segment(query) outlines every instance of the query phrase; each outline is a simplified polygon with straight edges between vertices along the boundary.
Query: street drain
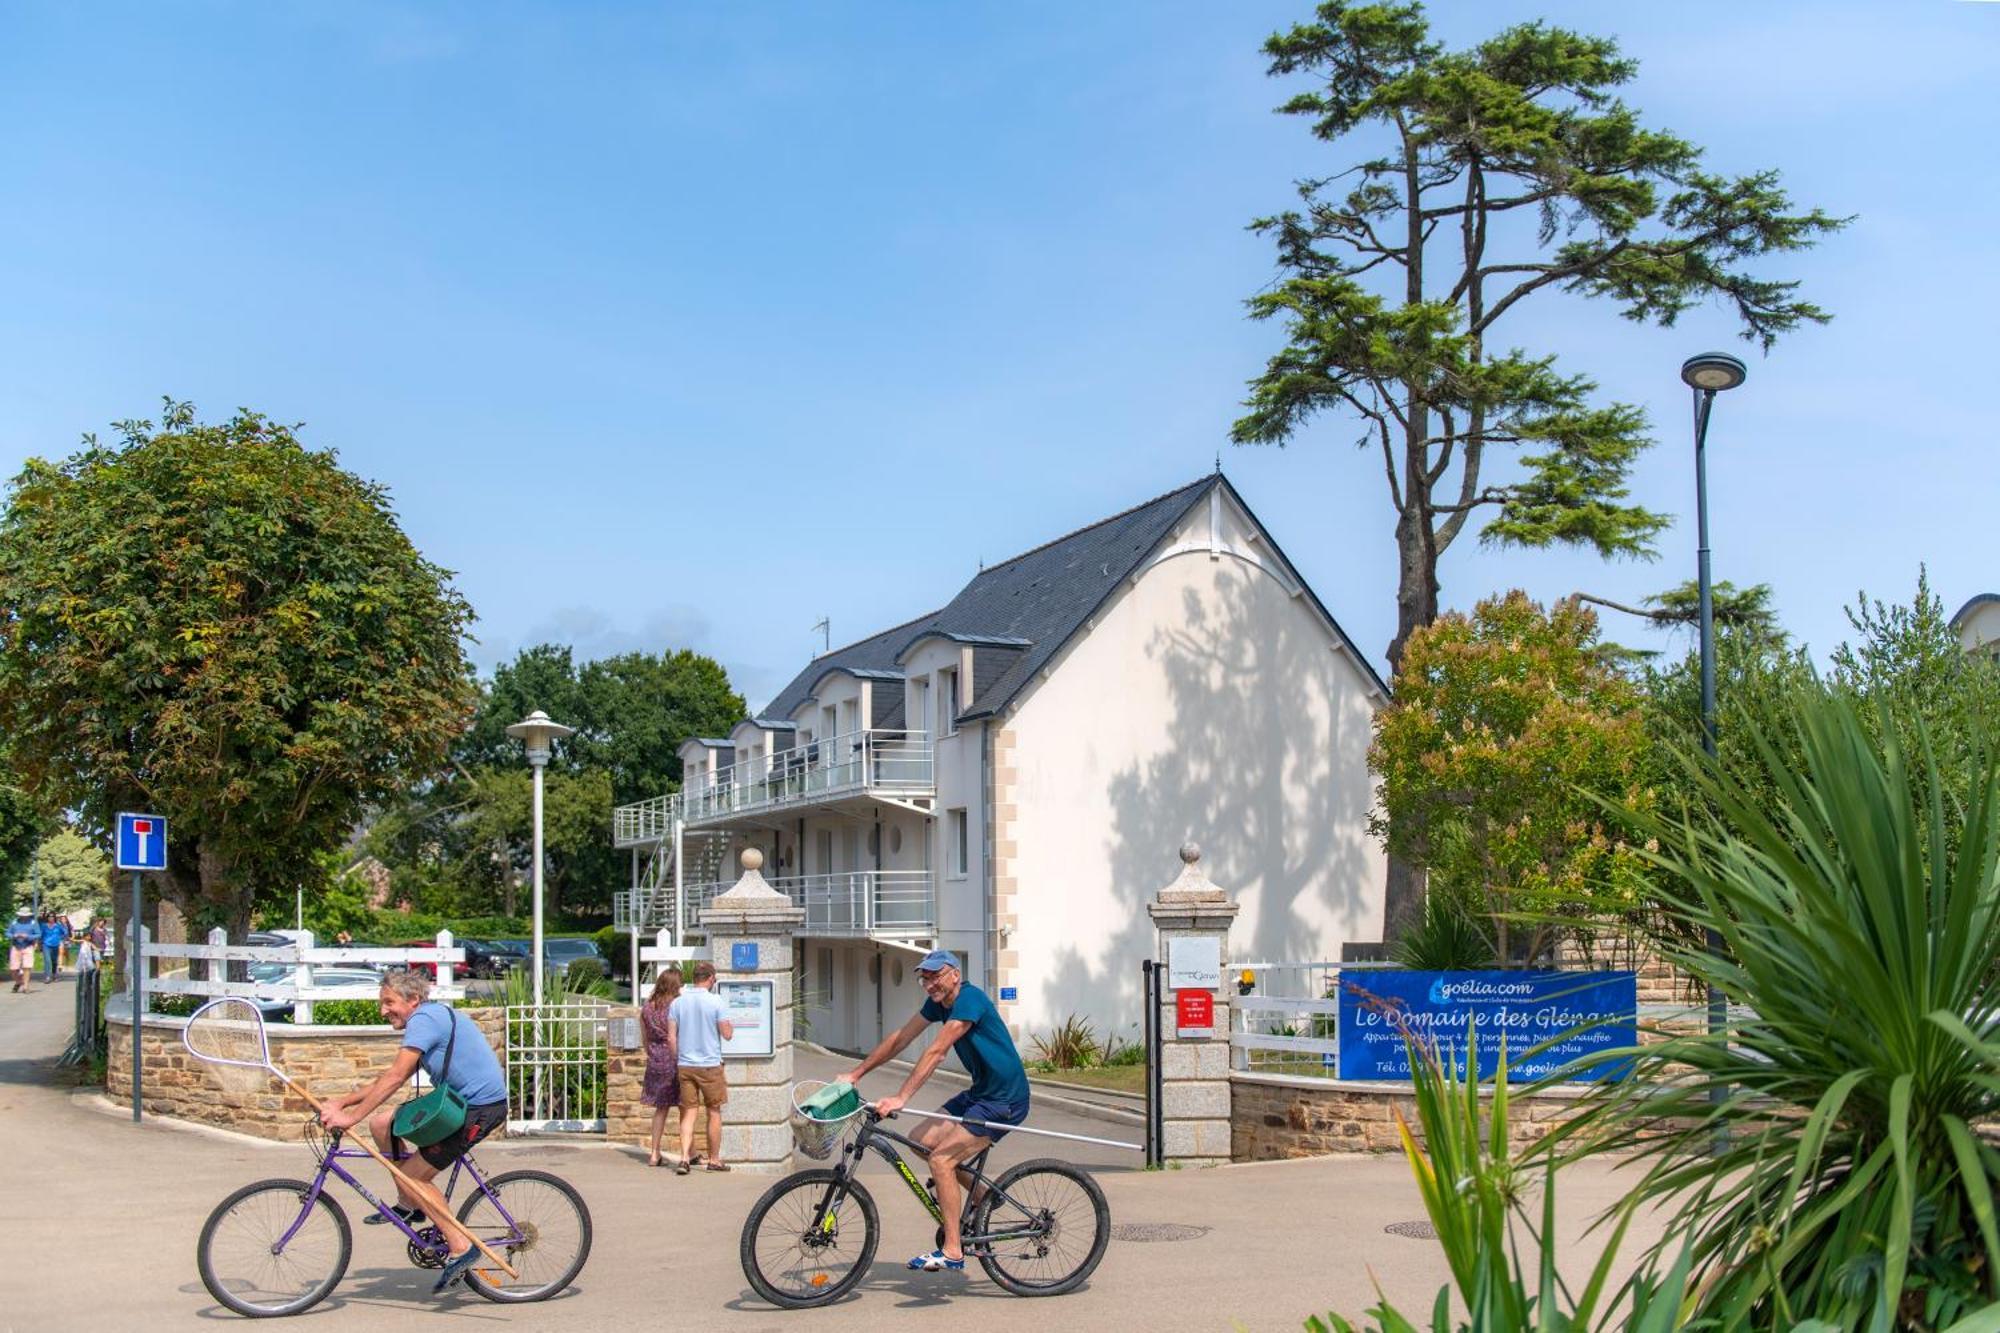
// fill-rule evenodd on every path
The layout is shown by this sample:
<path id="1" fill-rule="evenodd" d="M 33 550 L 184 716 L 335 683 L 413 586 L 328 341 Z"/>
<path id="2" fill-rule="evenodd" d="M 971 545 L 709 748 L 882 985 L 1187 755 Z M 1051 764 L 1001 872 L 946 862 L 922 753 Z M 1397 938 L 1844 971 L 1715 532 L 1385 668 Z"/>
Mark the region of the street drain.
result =
<path id="1" fill-rule="evenodd" d="M 1427 1221 L 1418 1220 L 1392 1223 L 1384 1227 L 1386 1233 L 1412 1239 L 1435 1239 L 1437 1234 L 1432 1224 Z"/>
<path id="2" fill-rule="evenodd" d="M 1131 1242 L 1171 1242 L 1197 1239 L 1209 1232 L 1209 1227 L 1185 1224 L 1167 1223 L 1150 1224 L 1114 1224 L 1111 1235 L 1114 1239 Z"/>

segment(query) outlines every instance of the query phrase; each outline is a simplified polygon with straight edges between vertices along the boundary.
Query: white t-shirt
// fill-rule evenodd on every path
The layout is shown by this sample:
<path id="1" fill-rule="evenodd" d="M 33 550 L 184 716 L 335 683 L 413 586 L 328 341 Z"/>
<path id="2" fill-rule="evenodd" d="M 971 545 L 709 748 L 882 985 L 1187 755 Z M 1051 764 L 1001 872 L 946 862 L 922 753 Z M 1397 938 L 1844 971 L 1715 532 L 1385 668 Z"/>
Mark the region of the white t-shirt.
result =
<path id="1" fill-rule="evenodd" d="M 688 987 L 670 1006 L 670 1019 L 677 1025 L 679 1065 L 683 1067 L 704 1068 L 721 1066 L 722 1056 L 719 1023 L 727 1014 L 725 1003 L 710 990 L 700 987 Z"/>

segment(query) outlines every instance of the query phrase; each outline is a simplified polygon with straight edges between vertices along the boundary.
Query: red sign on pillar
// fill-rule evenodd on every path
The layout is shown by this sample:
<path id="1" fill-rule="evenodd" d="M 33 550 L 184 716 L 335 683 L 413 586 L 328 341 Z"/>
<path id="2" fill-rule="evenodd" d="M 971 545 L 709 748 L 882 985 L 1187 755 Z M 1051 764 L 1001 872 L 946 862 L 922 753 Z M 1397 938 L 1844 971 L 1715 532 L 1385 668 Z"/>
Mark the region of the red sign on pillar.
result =
<path id="1" fill-rule="evenodd" d="M 1206 990 L 1177 990 L 1175 994 L 1177 1035 L 1207 1035 L 1212 1032 L 1214 1024 L 1213 994 Z"/>

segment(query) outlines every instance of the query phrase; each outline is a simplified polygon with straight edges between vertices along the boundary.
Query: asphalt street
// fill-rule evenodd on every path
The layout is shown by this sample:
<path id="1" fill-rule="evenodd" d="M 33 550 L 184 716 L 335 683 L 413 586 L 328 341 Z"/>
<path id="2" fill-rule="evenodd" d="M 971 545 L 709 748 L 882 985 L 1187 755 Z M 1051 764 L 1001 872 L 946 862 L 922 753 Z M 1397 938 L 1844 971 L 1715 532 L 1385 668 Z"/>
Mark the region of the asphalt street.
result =
<path id="1" fill-rule="evenodd" d="M 867 1328 L 947 1322 L 956 1330 L 1010 1329 L 1056 1321 L 1070 1327 L 1173 1330 L 1298 1329 L 1307 1315 L 1332 1309 L 1358 1316 L 1383 1289 L 1412 1313 L 1427 1312 L 1447 1272 L 1434 1242 L 1388 1232 L 1424 1217 L 1406 1164 L 1397 1156 L 1356 1156 L 1146 1173 L 1132 1152 L 1014 1135 L 995 1157 L 1059 1156 L 1092 1166 L 1111 1203 L 1115 1237 L 1093 1280 L 1071 1295 L 1030 1301 L 1004 1293 L 975 1269 L 963 1276 L 907 1273 L 901 1261 L 931 1247 L 932 1222 L 879 1162 L 863 1174 L 881 1209 L 885 1232 L 874 1268 L 855 1293 L 830 1308 L 793 1314 L 768 1307 L 747 1288 L 738 1263 L 738 1238 L 745 1214 L 772 1177 L 743 1173 L 678 1175 L 645 1167 L 643 1154 L 576 1139 L 517 1138 L 481 1147 L 478 1158 L 491 1171 L 533 1166 L 559 1173 L 582 1191 L 594 1215 L 595 1247 L 573 1289 L 546 1304 L 503 1308 L 466 1293 L 430 1296 L 431 1275 L 408 1264 L 400 1238 L 358 1224 L 365 1206 L 353 1198 L 354 1256 L 345 1281 L 299 1324 L 310 1329 L 373 1328 L 415 1317 L 472 1328 L 631 1329 L 668 1321 L 728 1331 Z M 309 1176 L 314 1161 L 302 1145 L 274 1145 L 151 1118 L 135 1126 L 125 1103 L 71 1083 L 54 1066 L 71 1024 L 70 981 L 23 996 L 0 992 L 0 1137 L 16 1167 L 4 1203 L 5 1268 L 15 1279 L 16 1298 L 0 1306 L 0 1329 L 206 1329 L 237 1318 L 209 1297 L 195 1272 L 195 1239 L 208 1212 L 231 1189 L 259 1178 Z M 1618 1174 L 1589 1163 L 1565 1172 L 1561 1232 L 1570 1239 L 1621 1191 Z M 1136 1129 L 1049 1108 L 1039 1108 L 1030 1123 L 1092 1136 L 1136 1140 Z M 1564 1268 L 1580 1272 L 1596 1255 L 1590 1241 L 1572 1244 Z M 933 1107 L 952 1091 L 944 1086 L 917 1103 Z M 867 1091 L 892 1090 L 880 1073 Z"/>

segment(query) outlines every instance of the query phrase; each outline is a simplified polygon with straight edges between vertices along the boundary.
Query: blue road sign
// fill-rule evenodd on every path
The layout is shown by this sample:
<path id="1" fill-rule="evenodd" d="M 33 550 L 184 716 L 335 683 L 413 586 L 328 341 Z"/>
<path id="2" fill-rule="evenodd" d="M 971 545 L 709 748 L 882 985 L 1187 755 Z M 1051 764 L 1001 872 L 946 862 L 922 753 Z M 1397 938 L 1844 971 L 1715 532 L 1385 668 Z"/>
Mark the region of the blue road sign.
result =
<path id="1" fill-rule="evenodd" d="M 163 870 L 167 862 L 167 825 L 165 819 L 156 815 L 136 813 L 118 813 L 117 818 L 116 845 L 116 868 L 120 870 Z"/>
<path id="2" fill-rule="evenodd" d="M 759 965 L 759 946 L 755 941 L 749 942 L 733 942 L 731 948 L 731 969 L 737 971 L 755 971 Z"/>

